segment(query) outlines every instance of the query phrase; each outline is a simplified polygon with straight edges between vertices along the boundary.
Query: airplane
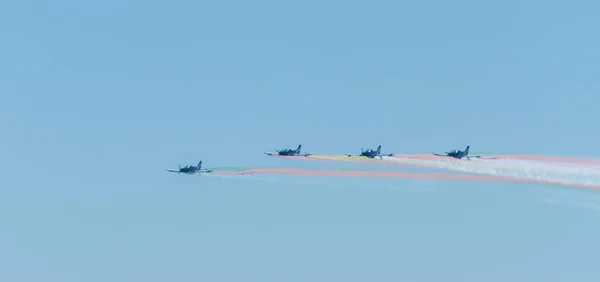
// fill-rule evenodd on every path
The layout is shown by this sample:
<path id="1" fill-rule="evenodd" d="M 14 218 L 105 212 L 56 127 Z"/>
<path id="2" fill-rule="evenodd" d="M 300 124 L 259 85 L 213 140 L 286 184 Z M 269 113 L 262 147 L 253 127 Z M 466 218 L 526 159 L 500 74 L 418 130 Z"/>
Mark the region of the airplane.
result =
<path id="1" fill-rule="evenodd" d="M 363 156 L 369 158 L 373 158 L 379 156 L 379 157 L 384 156 L 393 156 L 393 154 L 381 154 L 381 145 L 379 145 L 376 151 L 371 149 L 363 150 L 361 147 L 361 152 L 359 156 Z M 358 155 L 345 154 L 349 157 L 353 156 L 357 156 Z"/>
<path id="2" fill-rule="evenodd" d="M 192 166 L 188 165 L 182 168 L 182 167 L 178 165 L 179 167 L 179 169 L 165 169 L 170 172 L 181 173 L 191 174 L 202 173 L 209 173 L 213 171 L 209 169 L 201 169 L 202 161 L 199 161 L 198 165 L 196 166 Z"/>
<path id="3" fill-rule="evenodd" d="M 301 147 L 302 145 L 300 144 L 295 151 L 289 148 L 280 150 L 276 150 L 275 149 L 276 153 L 270 152 L 265 152 L 265 154 L 273 156 L 273 155 L 286 156 L 306 156 L 312 155 L 307 153 L 302 154 L 301 151 Z"/>
<path id="4" fill-rule="evenodd" d="M 434 155 L 439 156 L 445 156 L 452 157 L 458 159 L 466 158 L 469 160 L 472 158 L 481 158 L 481 156 L 475 155 L 469 155 L 469 150 L 470 146 L 468 145 L 464 151 L 463 151 L 456 149 L 449 151 L 451 152 L 441 153 L 433 153 Z"/>

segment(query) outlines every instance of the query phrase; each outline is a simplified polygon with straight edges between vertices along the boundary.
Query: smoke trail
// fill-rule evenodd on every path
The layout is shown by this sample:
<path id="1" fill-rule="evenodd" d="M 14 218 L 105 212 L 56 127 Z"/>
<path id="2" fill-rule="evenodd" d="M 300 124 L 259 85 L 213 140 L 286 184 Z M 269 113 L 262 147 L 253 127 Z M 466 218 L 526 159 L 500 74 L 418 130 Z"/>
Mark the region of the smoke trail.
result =
<path id="1" fill-rule="evenodd" d="M 322 160 L 339 161 L 347 161 L 378 164 L 408 166 L 413 167 L 446 169 L 458 171 L 485 174 L 490 174 L 498 176 L 511 172 L 508 176 L 523 176 L 524 171 L 530 174 L 553 173 L 565 177 L 578 177 L 578 181 L 583 177 L 586 181 L 592 178 L 600 183 L 600 162 L 596 167 L 592 160 L 587 159 L 588 163 L 582 162 L 577 163 L 572 161 L 581 161 L 581 159 L 571 159 L 563 158 L 556 162 L 550 162 L 551 158 L 539 159 L 544 161 L 537 162 L 514 158 L 504 157 L 503 156 L 483 159 L 461 160 L 447 157 L 436 156 L 431 154 L 419 154 L 417 155 L 394 155 L 390 157 L 385 156 L 371 159 L 362 157 L 352 157 L 324 155 L 314 157 Z M 541 177 L 548 177 L 546 174 Z"/>
<path id="2" fill-rule="evenodd" d="M 497 155 L 485 154 L 469 153 L 472 155 L 481 155 L 483 159 L 497 159 L 520 160 L 524 160 L 545 162 L 576 163 L 596 164 L 600 165 L 600 159 L 596 158 L 569 157 L 548 156 L 538 155 L 509 154 L 501 154 Z M 426 159 L 430 160 L 437 159 L 445 157 L 436 156 L 432 154 L 394 154 L 394 157 L 400 158 L 417 159 Z"/>
<path id="3" fill-rule="evenodd" d="M 453 158 L 431 155 L 433 154 L 417 154 L 415 155 L 393 155 L 393 157 L 387 157 L 387 156 L 372 158 L 353 156 L 352 157 L 336 155 L 318 155 L 306 157 L 287 157 L 299 160 L 341 161 L 387 165 L 422 168 L 430 168 L 445 169 L 466 172 L 490 174 L 498 176 L 504 175 L 499 173 L 498 169 L 502 169 L 505 173 L 511 170 L 516 170 L 510 175 L 515 176 L 514 173 L 521 173 L 516 176 L 522 176 L 524 169 L 531 173 L 550 172 L 560 174 L 567 178 L 571 175 L 578 175 L 578 177 L 586 177 L 592 175 L 598 176 L 600 182 L 600 163 L 596 166 L 590 164 L 567 162 L 566 160 L 555 162 L 546 161 L 532 162 L 514 158 L 514 159 L 502 157 L 492 157 L 477 159 L 472 159 L 470 164 L 466 159 L 459 160 Z M 492 171 L 482 172 L 480 164 L 487 164 L 486 168 L 495 167 L 496 170 Z M 489 163 L 482 163 L 485 161 L 489 161 Z"/>
<path id="4" fill-rule="evenodd" d="M 372 159 L 361 157 L 351 157 L 336 155 L 315 155 L 307 157 L 293 157 L 298 160 L 348 161 L 374 164 L 395 165 L 413 167 L 444 169 L 470 173 L 539 181 L 556 183 L 593 186 L 600 185 L 600 160 L 575 158 L 516 155 L 507 155 L 492 157 L 485 159 L 460 160 L 447 157 L 436 156 L 432 154 L 415 154 L 411 155 L 393 155 L 393 157 L 380 157 Z"/>
<path id="5" fill-rule="evenodd" d="M 496 159 L 492 160 L 478 159 L 457 159 L 446 157 L 440 157 L 425 159 L 418 159 L 410 158 L 406 159 L 403 157 L 393 156 L 395 157 L 384 157 L 384 160 L 404 163 L 408 162 L 440 168 L 464 170 L 469 169 L 485 167 L 510 168 L 521 170 L 529 170 L 534 169 L 540 171 L 567 174 L 592 175 L 596 175 L 600 176 L 600 166 L 591 165 L 580 163 L 531 161 L 516 159 Z M 460 167 L 464 169 L 459 169 Z"/>
<path id="6" fill-rule="evenodd" d="M 429 167 L 426 165 L 421 165 L 418 163 L 406 163 L 390 161 L 387 161 L 381 158 L 374 158 L 374 159 L 362 157 L 354 156 L 349 157 L 344 155 L 313 155 L 306 157 L 286 157 L 295 160 L 318 161 L 336 161 L 357 162 L 375 164 L 397 165 L 399 166 L 422 167 Z"/>
<path id="7" fill-rule="evenodd" d="M 500 157 L 487 159 L 474 159 L 470 160 L 436 156 L 429 154 L 419 154 L 415 155 L 395 155 L 392 157 L 384 157 L 371 159 L 362 157 L 351 157 L 335 155 L 323 155 L 297 158 L 301 160 L 313 158 L 321 160 L 358 162 L 375 164 L 394 165 L 413 167 L 444 169 L 463 172 L 496 176 L 503 177 L 512 177 L 520 179 L 530 179 L 538 181 L 552 181 L 558 183 L 569 183 L 579 185 L 600 185 L 600 166 L 595 166 L 591 164 L 570 162 L 564 161 L 573 159 L 562 159 L 558 162 L 540 161 L 530 161 L 518 159 L 513 159 Z"/>
<path id="8" fill-rule="evenodd" d="M 214 172 L 211 174 L 226 175 L 241 175 L 265 173 L 268 174 L 282 174 L 308 176 L 329 176 L 352 177 L 375 177 L 421 179 L 456 180 L 471 181 L 504 182 L 528 182 L 537 183 L 556 184 L 594 189 L 600 190 L 600 185 L 586 185 L 579 183 L 566 181 L 558 179 L 544 179 L 540 178 L 536 179 L 520 177 L 508 176 L 478 175 L 443 173 L 421 173 L 398 171 L 377 171 L 355 170 L 320 170 L 302 169 L 280 168 L 264 168 L 262 169 L 249 169 L 244 171 L 218 172 Z"/>
<path id="9" fill-rule="evenodd" d="M 522 160 L 552 162 L 577 163 L 596 164 L 600 166 L 600 158 L 567 157 L 566 157 L 535 155 L 513 154 L 470 153 L 473 155 L 481 155 L 483 159 L 497 159 Z M 315 161 L 320 160 L 353 161 L 362 160 L 369 161 L 374 159 L 366 159 L 362 157 L 355 156 L 349 157 L 345 155 L 311 155 L 307 157 L 301 156 L 272 156 L 280 158 L 299 160 Z M 393 154 L 394 157 L 407 159 L 436 160 L 445 157 L 436 156 L 432 154 Z"/>
<path id="10" fill-rule="evenodd" d="M 510 159 L 527 160 L 534 161 L 557 162 L 574 163 L 578 163 L 591 164 L 600 165 L 600 159 L 596 158 L 569 157 L 544 156 L 534 155 L 503 155 L 499 158 Z"/>
<path id="11" fill-rule="evenodd" d="M 600 167 L 591 166 L 583 164 L 567 163 L 551 163 L 517 160 L 470 160 L 447 158 L 443 158 L 435 160 L 410 159 L 399 158 L 395 156 L 384 159 L 403 163 L 411 162 L 416 163 L 421 166 L 426 166 L 432 168 L 445 169 L 457 171 L 498 176 L 524 178 L 536 180 L 565 182 L 582 185 L 589 185 L 591 186 L 600 185 Z"/>
<path id="12" fill-rule="evenodd" d="M 309 161 L 317 161 L 324 160 L 316 156 L 312 156 L 312 155 L 307 157 L 303 156 L 287 156 L 271 155 L 271 157 L 273 157 L 285 159 L 304 160 Z"/>

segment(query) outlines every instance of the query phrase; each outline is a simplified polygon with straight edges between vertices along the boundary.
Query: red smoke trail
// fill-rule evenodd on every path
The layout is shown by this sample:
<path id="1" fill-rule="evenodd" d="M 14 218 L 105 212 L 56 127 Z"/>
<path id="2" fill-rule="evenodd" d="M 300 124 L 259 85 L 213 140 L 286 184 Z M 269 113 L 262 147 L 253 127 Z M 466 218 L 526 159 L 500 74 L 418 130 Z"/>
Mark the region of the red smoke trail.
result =
<path id="1" fill-rule="evenodd" d="M 596 185 L 586 185 L 559 181 L 541 180 L 537 180 L 525 178 L 492 176 L 485 175 L 449 174 L 451 173 L 421 173 L 397 171 L 377 171 L 355 170 L 314 170 L 286 168 L 273 168 L 269 169 L 251 169 L 246 171 L 232 172 L 213 172 L 210 174 L 229 175 L 242 175 L 259 173 L 296 175 L 309 176 L 337 176 L 360 177 L 394 177 L 414 179 L 427 179 L 450 180 L 484 181 L 491 182 L 526 182 L 537 183 L 558 184 L 579 187 L 596 190 L 600 190 L 600 186 Z"/>

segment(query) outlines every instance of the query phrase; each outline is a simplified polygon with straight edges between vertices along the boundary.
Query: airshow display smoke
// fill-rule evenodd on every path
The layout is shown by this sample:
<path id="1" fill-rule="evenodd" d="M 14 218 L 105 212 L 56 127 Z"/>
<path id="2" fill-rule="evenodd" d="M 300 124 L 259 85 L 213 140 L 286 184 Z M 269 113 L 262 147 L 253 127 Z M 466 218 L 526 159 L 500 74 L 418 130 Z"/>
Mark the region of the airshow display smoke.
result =
<path id="1" fill-rule="evenodd" d="M 505 155 L 490 157 L 463 159 L 428 154 L 394 155 L 371 158 L 356 156 L 324 155 L 294 156 L 270 155 L 280 158 L 309 161 L 360 162 L 360 163 L 448 170 L 456 173 L 419 172 L 420 173 L 395 170 L 357 170 L 323 169 L 275 168 L 247 168 L 243 167 L 215 168 L 203 171 L 205 173 L 217 176 L 259 174 L 280 174 L 310 176 L 366 177 L 429 179 L 475 181 L 498 181 L 547 183 L 590 188 L 600 190 L 600 159 L 519 155 Z"/>
<path id="2" fill-rule="evenodd" d="M 400 156 L 394 156 L 392 157 L 384 157 L 382 161 L 397 162 L 402 163 L 413 162 L 422 167 L 426 167 L 464 172 L 468 173 L 489 175 L 505 177 L 513 177 L 530 179 L 592 186 L 596 186 L 600 185 L 600 163 L 567 161 L 563 160 L 530 160 L 503 158 L 489 159 L 483 159 L 461 160 L 450 158 L 439 158 L 435 159 L 431 158 L 424 159 L 414 158 L 407 158 Z"/>
<path id="3" fill-rule="evenodd" d="M 236 171 L 215 171 L 210 174 L 215 175 L 236 175 L 238 176 L 252 174 L 283 174 L 288 175 L 313 176 L 362 177 L 393 178 L 422 179 L 439 180 L 485 181 L 488 182 L 523 182 L 536 183 L 555 184 L 594 189 L 600 190 L 600 185 L 570 181 L 555 178 L 510 176 L 483 175 L 471 174 L 440 173 L 426 172 L 413 172 L 382 170 L 336 170 L 314 169 L 286 168 L 255 168 Z"/>
<path id="4" fill-rule="evenodd" d="M 429 154 L 415 154 L 413 155 L 394 155 L 390 157 L 373 158 L 351 157 L 335 155 L 315 155 L 308 157 L 283 157 L 298 160 L 310 160 L 355 162 L 386 165 L 406 166 L 411 167 L 439 169 L 447 170 L 482 176 L 483 175 L 503 178 L 509 181 L 515 181 L 549 183 L 573 186 L 595 188 L 600 187 L 600 159 L 593 159 L 566 157 L 532 156 L 526 155 L 504 155 L 480 159 L 474 159 L 470 160 L 436 156 Z M 458 179 L 454 176 L 430 175 L 425 173 L 418 176 L 397 173 L 397 177 L 407 177 L 429 179 L 435 178 L 440 179 Z M 465 180 L 480 180 L 476 179 L 461 178 Z M 364 171 L 364 175 L 373 173 Z"/>

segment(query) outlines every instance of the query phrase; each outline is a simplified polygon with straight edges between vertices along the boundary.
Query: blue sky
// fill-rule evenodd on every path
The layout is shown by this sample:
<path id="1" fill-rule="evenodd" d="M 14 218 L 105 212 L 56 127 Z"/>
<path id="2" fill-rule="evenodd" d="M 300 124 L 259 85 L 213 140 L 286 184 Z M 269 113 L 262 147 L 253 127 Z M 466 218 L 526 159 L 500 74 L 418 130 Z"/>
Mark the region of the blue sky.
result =
<path id="1" fill-rule="evenodd" d="M 261 175 L 242 178 L 183 177 L 164 172 L 164 168 L 204 160 L 204 166 L 316 167 L 314 163 L 267 158 L 263 151 L 302 144 L 307 152 L 341 154 L 381 144 L 384 151 L 396 153 L 426 153 L 471 145 L 472 151 L 562 155 L 598 156 L 594 121 L 598 120 L 600 44 L 597 34 L 599 4 L 593 1 L 374 1 L 162 1 L 63 1 L 55 3 L 23 0 L 0 3 L 0 151 L 2 155 L 0 185 L 0 279 L 4 281 L 201 281 L 366 281 L 482 281 L 592 281 L 599 275 L 593 262 L 599 260 L 594 235 L 599 231 L 595 213 L 576 203 L 600 200 L 594 193 L 540 185 L 372 179 L 358 180 Z"/>

